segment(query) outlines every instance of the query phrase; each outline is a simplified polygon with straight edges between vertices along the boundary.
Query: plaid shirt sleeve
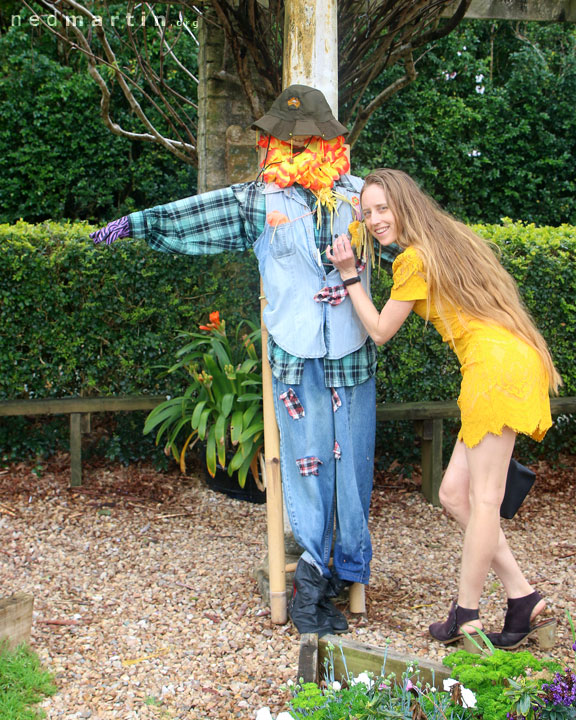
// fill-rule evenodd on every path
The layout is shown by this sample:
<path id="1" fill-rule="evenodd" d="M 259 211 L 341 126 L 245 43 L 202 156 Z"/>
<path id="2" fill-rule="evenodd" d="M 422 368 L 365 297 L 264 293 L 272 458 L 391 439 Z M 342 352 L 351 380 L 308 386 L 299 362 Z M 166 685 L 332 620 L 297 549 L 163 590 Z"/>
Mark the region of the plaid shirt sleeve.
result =
<path id="1" fill-rule="evenodd" d="M 197 255 L 202 254 L 213 254 L 225 251 L 245 250 L 253 244 L 264 228 L 266 211 L 264 197 L 257 183 L 245 183 L 193 196 L 145 210 L 133 213 L 128 216 L 131 237 L 144 239 L 155 250 L 175 254 Z"/>

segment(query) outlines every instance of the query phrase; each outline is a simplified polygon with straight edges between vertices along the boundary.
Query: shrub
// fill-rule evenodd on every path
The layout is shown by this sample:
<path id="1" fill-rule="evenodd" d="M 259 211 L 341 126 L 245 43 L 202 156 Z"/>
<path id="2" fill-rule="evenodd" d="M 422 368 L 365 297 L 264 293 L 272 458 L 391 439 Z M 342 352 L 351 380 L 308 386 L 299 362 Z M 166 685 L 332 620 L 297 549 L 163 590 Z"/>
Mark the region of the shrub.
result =
<path id="1" fill-rule="evenodd" d="M 200 257 L 173 256 L 153 252 L 143 241 L 125 240 L 108 247 L 94 247 L 87 235 L 91 228 L 87 224 L 55 223 L 31 224 L 20 222 L 14 225 L 0 225 L 0 366 L 0 398 L 35 398 L 79 395 L 180 394 L 186 389 L 169 381 L 160 371 L 173 363 L 179 331 L 190 330 L 207 321 L 210 312 L 218 310 L 232 328 L 245 319 L 257 321 L 259 309 L 259 282 L 257 264 L 252 252 Z M 542 227 L 506 221 L 501 225 L 474 226 L 476 230 L 502 247 L 502 261 L 518 281 L 527 305 L 550 345 L 564 382 L 563 395 L 576 395 L 576 344 L 573 337 L 576 324 L 576 233 L 573 227 Z M 379 402 L 452 399 L 457 396 L 460 381 L 456 358 L 431 327 L 426 328 L 421 319 L 412 315 L 395 338 L 380 351 L 377 382 Z M 415 459 L 411 424 L 383 423 L 378 429 L 380 462 Z M 562 449 L 574 450 L 574 419 L 566 418 L 548 436 L 537 452 L 554 453 Z M 376 305 L 384 303 L 392 282 L 388 271 L 374 272 L 373 292 Z M 16 419 L 3 420 L 4 432 Z M 526 453 L 537 446 L 533 443 L 526 444 Z M 7 446 L 6 435 L 0 444 Z"/>

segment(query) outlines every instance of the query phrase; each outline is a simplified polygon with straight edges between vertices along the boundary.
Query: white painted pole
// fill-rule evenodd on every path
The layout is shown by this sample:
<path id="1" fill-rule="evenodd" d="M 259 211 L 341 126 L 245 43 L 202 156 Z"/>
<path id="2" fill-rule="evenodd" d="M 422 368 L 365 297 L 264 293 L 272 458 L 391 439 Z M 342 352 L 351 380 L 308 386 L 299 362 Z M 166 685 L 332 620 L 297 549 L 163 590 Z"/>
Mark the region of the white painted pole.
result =
<path id="1" fill-rule="evenodd" d="M 337 0 L 319 0 L 315 2 L 308 0 L 285 0 L 285 11 L 283 67 L 283 88 L 296 83 L 313 87 L 323 92 L 336 118 L 338 117 L 338 45 L 337 22 Z"/>

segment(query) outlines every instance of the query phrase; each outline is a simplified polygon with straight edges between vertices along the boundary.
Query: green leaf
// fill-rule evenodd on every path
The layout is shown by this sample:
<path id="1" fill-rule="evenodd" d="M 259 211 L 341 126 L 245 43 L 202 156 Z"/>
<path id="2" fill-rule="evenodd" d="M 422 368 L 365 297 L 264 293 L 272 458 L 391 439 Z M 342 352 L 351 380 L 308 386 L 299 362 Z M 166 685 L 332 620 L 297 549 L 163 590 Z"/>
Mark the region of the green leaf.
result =
<path id="1" fill-rule="evenodd" d="M 242 411 L 236 410 L 232 415 L 230 427 L 231 433 L 231 441 L 234 446 L 238 443 L 242 430 L 243 425 L 242 416 Z"/>
<path id="2" fill-rule="evenodd" d="M 201 439 L 205 438 L 208 421 L 210 417 L 211 413 L 211 408 L 207 408 L 202 411 L 199 422 L 198 427 L 198 434 Z"/>
<path id="3" fill-rule="evenodd" d="M 218 461 L 224 468 L 226 464 L 226 441 L 227 423 L 225 415 L 219 415 L 214 426 L 214 431 L 217 451 Z"/>
<path id="4" fill-rule="evenodd" d="M 221 402 L 221 412 L 226 418 L 230 413 L 234 404 L 235 397 L 234 394 L 228 393 L 222 397 Z"/>
<path id="5" fill-rule="evenodd" d="M 206 464 L 208 472 L 212 478 L 216 473 L 216 459 L 217 453 L 216 449 L 215 430 L 213 426 L 209 431 L 206 443 Z"/>
<path id="6" fill-rule="evenodd" d="M 204 409 L 208 401 L 202 401 L 197 403 L 194 409 L 191 420 L 191 425 L 193 429 L 197 429 L 199 425 L 201 416 Z"/>

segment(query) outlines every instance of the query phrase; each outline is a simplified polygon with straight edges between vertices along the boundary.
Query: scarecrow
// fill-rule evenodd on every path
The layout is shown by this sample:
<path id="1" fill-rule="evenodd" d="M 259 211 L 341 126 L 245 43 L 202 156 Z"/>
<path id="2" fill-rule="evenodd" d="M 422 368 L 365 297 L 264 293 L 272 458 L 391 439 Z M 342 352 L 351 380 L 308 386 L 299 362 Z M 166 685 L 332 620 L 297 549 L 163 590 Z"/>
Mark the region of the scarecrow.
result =
<path id="1" fill-rule="evenodd" d="M 292 84 L 274 101 L 268 113 L 254 123 L 264 155 L 258 179 L 130 214 L 91 234 L 93 241 L 110 243 L 120 237 L 144 238 L 154 250 L 172 253 L 209 254 L 252 247 L 257 257 L 267 304 L 262 316 L 269 333 L 268 354 L 273 377 L 274 404 L 280 435 L 280 457 L 285 505 L 295 539 L 304 551 L 298 562 L 288 612 L 299 633 L 340 633 L 348 631 L 347 619 L 329 600 L 339 595 L 345 584 L 368 583 L 372 553 L 368 524 L 374 456 L 376 349 L 353 310 L 345 285 L 360 281 L 368 290 L 371 258 L 360 220 L 361 179 L 347 174 L 349 167 L 344 138 L 348 130 L 335 119 L 322 92 L 310 87 Z M 325 252 L 334 237 L 350 231 L 358 249 L 358 277 L 342 283 L 339 273 L 326 259 Z"/>

